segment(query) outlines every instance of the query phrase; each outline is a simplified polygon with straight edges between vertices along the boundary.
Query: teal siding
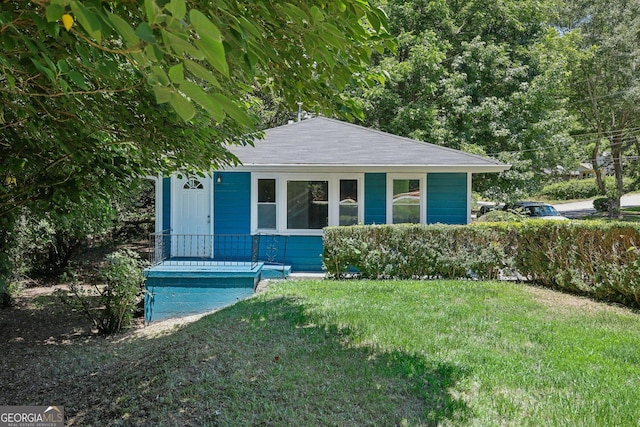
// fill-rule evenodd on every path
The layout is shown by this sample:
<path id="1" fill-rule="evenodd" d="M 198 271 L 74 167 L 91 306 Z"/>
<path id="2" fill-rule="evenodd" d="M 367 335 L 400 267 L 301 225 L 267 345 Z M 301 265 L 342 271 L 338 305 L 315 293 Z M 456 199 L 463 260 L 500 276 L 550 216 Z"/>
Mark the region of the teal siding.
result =
<path id="1" fill-rule="evenodd" d="M 176 282 L 173 278 L 150 278 L 146 281 L 145 306 L 145 322 L 149 323 L 166 319 L 204 313 L 227 306 L 250 296 L 254 293 L 254 277 L 207 279 L 198 278 L 184 279 Z"/>
<path id="2" fill-rule="evenodd" d="M 246 235 L 250 234 L 250 230 L 251 176 L 249 172 L 215 172 L 213 181 L 214 191 L 214 232 L 216 235 L 229 234 L 242 234 Z M 221 182 L 217 183 L 219 175 L 221 178 Z"/>
<path id="3" fill-rule="evenodd" d="M 322 260 L 323 244 L 321 236 L 289 236 L 287 244 L 285 264 L 292 266 L 292 272 L 322 272 Z"/>
<path id="4" fill-rule="evenodd" d="M 171 229 L 171 178 L 167 177 L 162 179 L 162 231 Z"/>
<path id="5" fill-rule="evenodd" d="M 427 224 L 437 223 L 448 224 L 466 224 L 468 220 L 467 201 L 467 173 L 429 173 L 427 176 Z"/>
<path id="6" fill-rule="evenodd" d="M 365 224 L 386 224 L 386 173 L 365 173 L 365 196 L 364 219 Z"/>

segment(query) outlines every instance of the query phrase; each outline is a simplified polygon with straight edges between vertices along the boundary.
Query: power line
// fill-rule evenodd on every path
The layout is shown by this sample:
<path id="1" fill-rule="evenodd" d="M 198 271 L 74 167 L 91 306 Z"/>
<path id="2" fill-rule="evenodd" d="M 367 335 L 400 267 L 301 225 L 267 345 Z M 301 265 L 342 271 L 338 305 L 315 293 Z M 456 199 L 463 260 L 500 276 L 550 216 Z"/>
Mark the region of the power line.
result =
<path id="1" fill-rule="evenodd" d="M 603 138 L 583 139 L 576 139 L 565 143 L 542 146 L 534 148 L 517 150 L 507 150 L 486 154 L 494 157 L 501 154 L 513 154 L 545 150 L 552 148 L 558 148 L 573 145 L 581 145 L 593 142 L 597 142 L 604 138 L 604 135 Z M 629 129 L 622 131 L 612 131 L 606 136 L 612 137 L 627 134 L 630 136 L 636 136 L 640 134 L 640 127 Z M 577 135 L 578 136 L 594 135 L 597 134 L 596 132 L 587 134 Z M 570 137 L 575 138 L 575 134 Z"/>

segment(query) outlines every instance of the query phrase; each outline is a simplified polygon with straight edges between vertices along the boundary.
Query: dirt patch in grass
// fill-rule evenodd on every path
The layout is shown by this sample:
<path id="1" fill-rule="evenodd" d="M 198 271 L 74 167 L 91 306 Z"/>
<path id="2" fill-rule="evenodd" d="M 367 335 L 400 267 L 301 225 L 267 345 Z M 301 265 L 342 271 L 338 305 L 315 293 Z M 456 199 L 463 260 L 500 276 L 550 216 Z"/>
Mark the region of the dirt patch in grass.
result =
<path id="1" fill-rule="evenodd" d="M 560 313 L 595 313 L 614 312 L 620 314 L 629 313 L 630 308 L 596 301 L 587 297 L 568 294 L 551 289 L 535 286 L 527 285 L 523 285 L 523 289 L 527 292 L 533 295 L 538 302 L 542 303 L 554 311 Z"/>

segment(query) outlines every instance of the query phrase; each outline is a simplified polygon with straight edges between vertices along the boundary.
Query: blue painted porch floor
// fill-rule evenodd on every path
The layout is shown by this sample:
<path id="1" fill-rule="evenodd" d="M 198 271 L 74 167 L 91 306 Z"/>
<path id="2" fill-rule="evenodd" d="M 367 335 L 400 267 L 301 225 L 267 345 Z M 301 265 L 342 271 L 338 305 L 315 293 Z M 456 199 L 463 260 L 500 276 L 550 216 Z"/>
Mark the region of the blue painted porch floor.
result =
<path id="1" fill-rule="evenodd" d="M 227 306 L 252 295 L 257 284 L 261 279 L 276 278 L 286 278 L 292 269 L 288 266 L 263 265 L 265 263 L 229 263 L 213 261 L 182 261 L 170 260 L 144 270 L 146 280 L 145 309 L 145 322 L 149 323 L 170 318 L 181 317 L 203 313 Z"/>

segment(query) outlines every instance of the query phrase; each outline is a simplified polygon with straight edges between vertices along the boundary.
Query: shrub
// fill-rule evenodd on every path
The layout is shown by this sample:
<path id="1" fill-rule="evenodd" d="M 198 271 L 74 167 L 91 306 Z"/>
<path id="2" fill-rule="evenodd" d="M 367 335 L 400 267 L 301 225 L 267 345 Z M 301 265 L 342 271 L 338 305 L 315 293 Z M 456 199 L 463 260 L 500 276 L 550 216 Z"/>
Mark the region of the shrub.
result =
<path id="1" fill-rule="evenodd" d="M 599 193 L 595 179 L 582 179 L 580 180 L 574 179 L 572 180 L 559 182 L 545 186 L 541 191 L 541 195 L 556 200 L 584 199 L 597 196 Z"/>
<path id="2" fill-rule="evenodd" d="M 551 199 L 558 200 L 585 199 L 603 195 L 599 190 L 595 178 L 589 179 L 575 179 L 556 183 L 545 186 L 541 191 L 540 195 Z M 606 189 L 614 189 L 616 184 L 614 177 L 604 177 Z M 628 178 L 624 178 L 624 188 L 629 188 L 632 184 L 632 180 Z"/>
<path id="3" fill-rule="evenodd" d="M 565 221 L 525 220 L 518 222 L 481 222 L 466 226 L 426 225 L 396 225 L 333 227 L 325 228 L 323 261 L 329 277 L 340 277 L 354 269 L 363 277 L 376 279 L 387 278 L 465 278 L 494 279 L 502 272 L 542 285 L 588 295 L 600 299 L 640 307 L 640 249 L 640 226 L 621 222 L 582 221 L 578 223 Z"/>
<path id="4" fill-rule="evenodd" d="M 430 226 L 412 225 L 378 225 L 374 226 L 333 227 L 325 228 L 323 262 L 329 277 L 342 277 L 353 268 L 362 276 L 370 278 L 447 278 L 470 277 L 495 278 L 500 268 L 507 263 L 503 245 L 499 243 L 498 232 L 492 228 L 473 228 L 461 226 L 434 225 Z"/>
<path id="5" fill-rule="evenodd" d="M 522 221 L 525 219 L 523 216 L 510 211 L 497 210 L 493 210 L 488 212 L 477 219 L 477 221 L 484 222 L 517 222 Z"/>
<path id="6" fill-rule="evenodd" d="M 605 197 L 602 197 L 594 199 L 593 204 L 594 208 L 599 212 L 607 212 L 609 209 L 609 198 Z"/>
<path id="7" fill-rule="evenodd" d="M 130 326 L 135 310 L 143 295 L 144 278 L 142 272 L 143 265 L 136 253 L 128 250 L 114 252 L 107 256 L 106 263 L 100 270 L 104 282 L 102 286 L 94 285 L 92 289 L 83 288 L 73 281 L 69 286 L 69 293 L 61 295 L 64 301 L 84 314 L 101 333 L 105 334 L 118 332 L 124 328 Z"/>
<path id="8" fill-rule="evenodd" d="M 2 282 L 0 285 L 0 307 L 6 308 L 15 305 L 15 298 L 20 295 L 24 288 L 23 285 L 18 282 L 12 282 L 10 283 L 6 282 Z"/>

